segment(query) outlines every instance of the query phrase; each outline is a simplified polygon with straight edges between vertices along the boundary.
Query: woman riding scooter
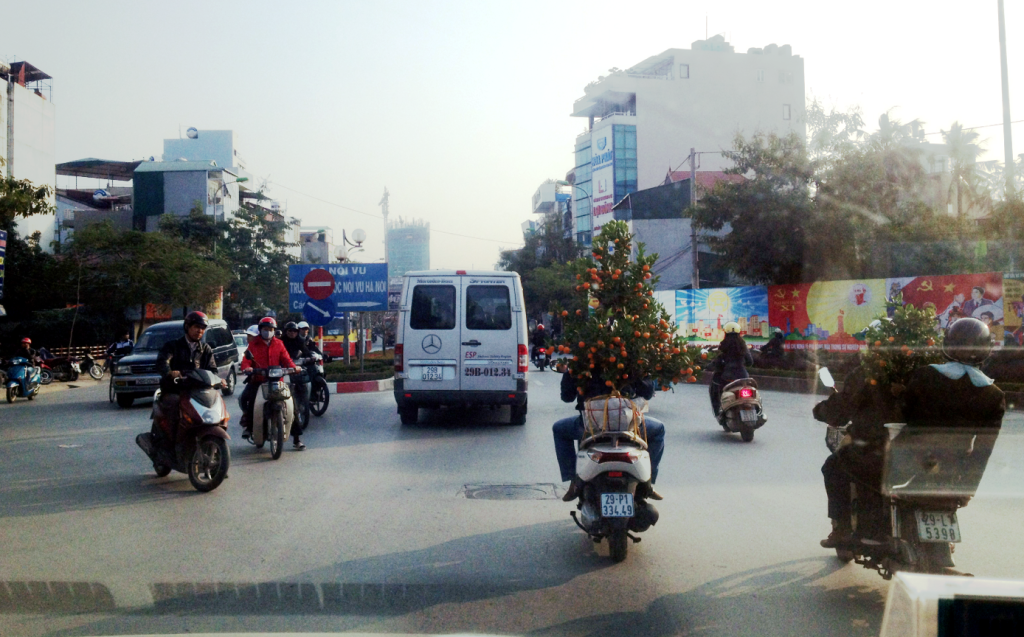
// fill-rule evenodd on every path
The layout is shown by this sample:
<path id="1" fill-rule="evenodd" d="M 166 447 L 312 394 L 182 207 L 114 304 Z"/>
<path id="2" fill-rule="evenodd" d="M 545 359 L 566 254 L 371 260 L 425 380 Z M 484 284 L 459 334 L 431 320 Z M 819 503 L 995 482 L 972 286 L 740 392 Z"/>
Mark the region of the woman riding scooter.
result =
<path id="1" fill-rule="evenodd" d="M 714 372 L 709 390 L 712 408 L 716 418 L 721 410 L 721 396 L 723 387 L 729 383 L 739 379 L 750 378 L 746 366 L 753 365 L 753 359 L 748 346 L 740 334 L 740 325 L 735 322 L 728 322 L 724 327 L 725 335 L 718 348 L 719 355 L 710 366 Z"/>

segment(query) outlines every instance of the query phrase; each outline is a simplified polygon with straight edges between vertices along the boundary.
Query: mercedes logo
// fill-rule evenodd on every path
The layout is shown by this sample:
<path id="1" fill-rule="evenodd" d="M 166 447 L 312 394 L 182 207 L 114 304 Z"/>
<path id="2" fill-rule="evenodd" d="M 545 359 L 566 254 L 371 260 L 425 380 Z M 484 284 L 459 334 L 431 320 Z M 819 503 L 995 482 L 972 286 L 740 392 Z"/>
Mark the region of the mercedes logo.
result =
<path id="1" fill-rule="evenodd" d="M 422 342 L 422 349 L 429 354 L 435 354 L 442 348 L 442 342 L 440 338 L 434 334 L 430 334 L 425 337 Z"/>

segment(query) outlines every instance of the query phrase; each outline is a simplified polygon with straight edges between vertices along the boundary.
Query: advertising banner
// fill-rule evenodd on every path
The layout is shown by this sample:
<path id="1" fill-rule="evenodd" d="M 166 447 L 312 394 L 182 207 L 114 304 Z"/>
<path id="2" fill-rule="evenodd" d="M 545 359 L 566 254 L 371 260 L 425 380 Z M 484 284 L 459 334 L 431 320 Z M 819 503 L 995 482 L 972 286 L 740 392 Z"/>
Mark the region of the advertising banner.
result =
<path id="1" fill-rule="evenodd" d="M 601 226 L 615 218 L 612 209 L 615 203 L 614 198 L 614 164 L 613 127 L 609 125 L 601 129 L 593 131 L 591 138 L 592 142 L 591 174 L 592 184 L 592 222 L 594 235 L 599 234 Z"/>
<path id="2" fill-rule="evenodd" d="M 729 322 L 739 323 L 741 334 L 748 343 L 765 342 L 770 337 L 772 329 L 769 318 L 768 288 L 761 286 L 740 287 L 676 291 L 676 312 L 677 330 L 691 341 L 717 343 L 724 337 L 723 326 Z"/>
<path id="3" fill-rule="evenodd" d="M 785 335 L 787 349 L 825 349 L 835 351 L 858 351 L 862 342 L 855 335 L 865 329 L 871 321 L 885 314 L 886 300 L 886 282 L 883 278 L 854 281 L 836 281 L 774 286 L 768 287 L 769 321 L 772 326 L 782 329 Z"/>
<path id="4" fill-rule="evenodd" d="M 223 287 L 221 287 L 216 297 L 210 303 L 205 306 L 204 311 L 207 315 L 209 319 L 223 319 L 223 293 L 224 295 Z"/>
<path id="5" fill-rule="evenodd" d="M 989 324 L 997 343 L 1003 342 L 1004 307 L 1003 273 L 982 273 L 974 274 L 893 278 L 886 280 L 887 295 L 890 299 L 902 294 L 903 304 L 911 304 L 918 308 L 930 307 L 936 312 L 936 331 L 946 328 L 951 320 L 965 316 L 977 318 Z"/>

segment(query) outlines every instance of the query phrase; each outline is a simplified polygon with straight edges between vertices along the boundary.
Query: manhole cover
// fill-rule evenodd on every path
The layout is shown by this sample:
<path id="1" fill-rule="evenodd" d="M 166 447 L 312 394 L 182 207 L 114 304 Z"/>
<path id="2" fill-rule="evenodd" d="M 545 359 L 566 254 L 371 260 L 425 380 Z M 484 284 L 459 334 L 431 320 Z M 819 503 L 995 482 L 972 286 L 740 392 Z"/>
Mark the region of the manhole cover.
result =
<path id="1" fill-rule="evenodd" d="M 468 499 L 495 500 L 544 500 L 557 499 L 558 495 L 554 483 L 538 483 L 531 484 L 467 484 L 460 493 Z"/>

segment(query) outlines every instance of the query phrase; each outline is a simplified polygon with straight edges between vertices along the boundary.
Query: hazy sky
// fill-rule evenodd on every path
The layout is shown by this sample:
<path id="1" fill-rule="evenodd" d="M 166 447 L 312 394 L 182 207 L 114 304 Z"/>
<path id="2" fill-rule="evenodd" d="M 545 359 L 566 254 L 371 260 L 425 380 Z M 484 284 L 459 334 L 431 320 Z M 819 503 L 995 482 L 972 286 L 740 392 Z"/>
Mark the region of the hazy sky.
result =
<path id="1" fill-rule="evenodd" d="M 90 157 L 126 160 L 162 155 L 162 141 L 187 128 L 235 130 L 250 172 L 270 181 L 270 193 L 306 224 L 367 231 L 366 261 L 381 259 L 383 231 L 377 204 L 385 185 L 391 193 L 391 215 L 427 219 L 432 226 L 431 267 L 493 267 L 500 248 L 521 244 L 520 222 L 530 218 L 530 198 L 543 179 L 562 178 L 571 167 L 574 138 L 586 121 L 568 116 L 584 86 L 612 67 L 626 68 L 669 48 L 686 48 L 706 34 L 722 33 L 737 50 L 787 43 L 804 59 L 807 93 L 841 107 L 861 105 L 870 129 L 885 109 L 904 120 L 921 118 L 934 133 L 957 119 L 966 126 L 997 124 L 1002 120 L 996 2 L 813 1 L 657 2 L 428 2 L 128 2 L 7 0 L 0 57 L 29 61 L 54 77 L 57 162 Z M 1005 2 L 1013 119 L 1024 118 L 1024 10 L 1016 0 Z M 1002 159 L 1002 130 L 997 127 L 981 129 L 991 158 Z M 1024 153 L 1024 125 L 1016 124 L 1015 152 Z"/>

